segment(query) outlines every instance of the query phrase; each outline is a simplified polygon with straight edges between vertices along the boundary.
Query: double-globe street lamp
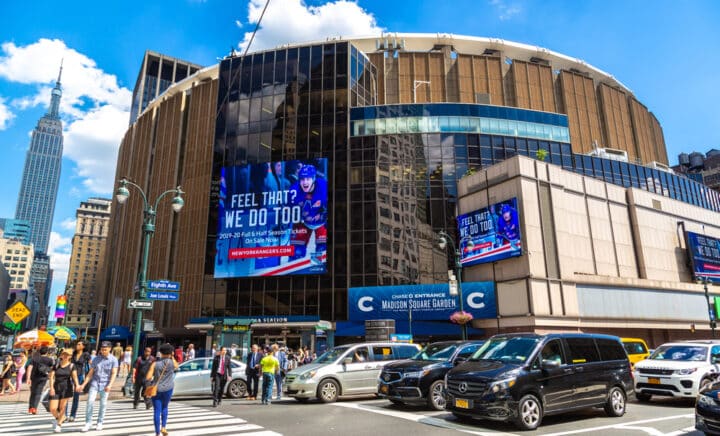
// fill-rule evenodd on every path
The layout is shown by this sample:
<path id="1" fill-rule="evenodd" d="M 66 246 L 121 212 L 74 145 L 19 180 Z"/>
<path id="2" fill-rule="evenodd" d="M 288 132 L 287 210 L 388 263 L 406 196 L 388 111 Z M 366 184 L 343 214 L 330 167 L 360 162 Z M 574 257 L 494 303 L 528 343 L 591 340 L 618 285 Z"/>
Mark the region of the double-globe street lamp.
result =
<path id="1" fill-rule="evenodd" d="M 155 226 L 156 210 L 161 199 L 168 194 L 174 193 L 175 195 L 171 203 L 173 211 L 177 213 L 182 209 L 184 202 L 182 196 L 183 192 L 180 186 L 166 191 L 159 195 L 155 201 L 152 207 L 148 201 L 146 194 L 140 186 L 124 178 L 119 181 L 120 185 L 117 189 L 115 195 L 119 204 L 124 204 L 127 200 L 130 194 L 128 186 L 134 186 L 140 193 L 143 200 L 143 241 L 141 263 L 138 275 L 137 284 L 139 288 L 139 299 L 145 299 L 147 295 L 147 267 L 148 261 L 150 240 L 155 230 Z M 136 316 L 134 332 L 133 349 L 133 362 L 139 356 L 140 336 L 143 314 L 143 310 L 136 308 Z"/>
<path id="2" fill-rule="evenodd" d="M 438 238 L 437 242 L 440 249 L 445 250 L 448 245 L 452 248 L 452 253 L 454 256 L 457 285 L 457 293 L 459 301 L 459 308 L 460 312 L 464 312 L 464 301 L 462 289 L 462 272 L 461 253 L 458 246 L 456 246 L 454 240 L 449 234 L 442 230 L 438 232 Z M 461 330 L 462 340 L 467 340 L 467 323 L 461 323 Z M 460 243 L 464 240 L 468 241 L 466 246 L 471 249 L 473 245 L 472 241 L 468 236 L 461 238 Z M 453 293 L 451 288 L 451 294 Z"/>

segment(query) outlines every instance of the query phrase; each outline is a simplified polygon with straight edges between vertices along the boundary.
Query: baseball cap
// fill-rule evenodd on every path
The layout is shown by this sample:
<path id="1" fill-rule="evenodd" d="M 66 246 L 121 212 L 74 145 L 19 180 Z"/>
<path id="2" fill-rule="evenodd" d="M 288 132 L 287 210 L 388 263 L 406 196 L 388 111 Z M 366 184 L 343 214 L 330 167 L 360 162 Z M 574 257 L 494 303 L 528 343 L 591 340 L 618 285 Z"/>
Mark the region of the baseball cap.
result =
<path id="1" fill-rule="evenodd" d="M 63 354 L 67 354 L 72 356 L 74 350 L 70 348 L 63 348 L 60 353 L 61 355 Z"/>
<path id="2" fill-rule="evenodd" d="M 101 344 L 101 348 L 107 347 L 110 348 L 112 347 L 112 343 L 109 341 L 103 341 Z"/>

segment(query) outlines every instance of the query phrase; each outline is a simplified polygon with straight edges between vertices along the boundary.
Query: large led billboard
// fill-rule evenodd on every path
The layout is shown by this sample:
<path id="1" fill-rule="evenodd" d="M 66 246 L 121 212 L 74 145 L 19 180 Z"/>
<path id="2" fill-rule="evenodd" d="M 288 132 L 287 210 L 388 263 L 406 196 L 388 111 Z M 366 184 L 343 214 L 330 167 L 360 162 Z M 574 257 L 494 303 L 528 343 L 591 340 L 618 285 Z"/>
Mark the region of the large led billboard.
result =
<path id="1" fill-rule="evenodd" d="M 516 197 L 505 201 L 496 203 L 484 208 L 457 217 L 461 258 L 462 265 L 466 266 L 497 261 L 521 255 L 522 249 L 519 215 Z"/>
<path id="2" fill-rule="evenodd" d="M 719 239 L 687 231 L 686 236 L 687 248 L 695 280 L 705 278 L 714 283 L 720 283 L 720 241 Z"/>
<path id="3" fill-rule="evenodd" d="M 320 274 L 326 272 L 328 199 L 327 172 L 328 164 L 325 158 L 306 160 L 281 161 L 221 168 L 219 184 L 218 222 L 214 277 L 221 278 L 288 275 L 293 274 Z"/>

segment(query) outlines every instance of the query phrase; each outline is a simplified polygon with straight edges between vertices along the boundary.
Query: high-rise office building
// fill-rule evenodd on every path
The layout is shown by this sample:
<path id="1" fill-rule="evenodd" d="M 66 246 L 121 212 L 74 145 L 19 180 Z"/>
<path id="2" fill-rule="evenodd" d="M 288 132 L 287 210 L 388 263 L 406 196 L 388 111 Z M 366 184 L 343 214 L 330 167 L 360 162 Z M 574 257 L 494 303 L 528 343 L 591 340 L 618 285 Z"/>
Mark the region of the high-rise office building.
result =
<path id="1" fill-rule="evenodd" d="M 16 210 L 15 218 L 29 221 L 31 228 L 30 241 L 33 245 L 36 252 L 47 252 L 59 184 L 63 146 L 62 123 L 59 116 L 59 107 L 62 94 L 61 85 L 62 65 L 53 91 L 48 112 L 39 121 L 32 133 L 32 137 L 29 149 L 27 153 Z"/>
<path id="2" fill-rule="evenodd" d="M 141 69 L 137 79 L 133 94 L 130 120 L 130 124 L 132 124 L 152 100 L 163 93 L 173 84 L 181 81 L 194 74 L 204 67 L 158 53 L 146 50 L 143 60 Z"/>
<path id="3" fill-rule="evenodd" d="M 4 233 L 4 237 L 8 239 L 16 239 L 25 244 L 30 244 L 30 236 L 31 230 L 30 223 L 26 220 L 21 220 L 9 218 L 0 218 L 0 228 Z"/>
<path id="4" fill-rule="evenodd" d="M 31 269 L 33 264 L 34 252 L 32 244 L 24 244 L 14 239 L 6 239 L 0 233 L 0 253 L 3 265 L 10 275 L 10 289 L 16 289 L 27 290 L 31 282 Z"/>
<path id="5" fill-rule="evenodd" d="M 92 198 L 82 202 L 76 213 L 76 229 L 74 237 L 67 283 L 73 287 L 68 293 L 68 299 L 67 310 L 68 316 L 73 315 L 89 314 L 95 309 L 98 295 L 99 272 L 104 255 L 112 200 L 99 198 Z"/>

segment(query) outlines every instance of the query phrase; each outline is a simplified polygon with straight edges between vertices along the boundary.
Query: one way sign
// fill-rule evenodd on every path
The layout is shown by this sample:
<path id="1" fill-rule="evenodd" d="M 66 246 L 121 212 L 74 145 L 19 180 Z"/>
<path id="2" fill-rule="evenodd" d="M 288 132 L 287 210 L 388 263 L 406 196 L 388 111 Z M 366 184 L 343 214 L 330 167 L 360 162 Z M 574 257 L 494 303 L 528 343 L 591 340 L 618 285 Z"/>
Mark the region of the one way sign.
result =
<path id="1" fill-rule="evenodd" d="M 130 299 L 131 300 L 128 300 L 127 308 L 130 309 L 153 310 L 154 302 L 151 300 L 146 300 Z"/>

